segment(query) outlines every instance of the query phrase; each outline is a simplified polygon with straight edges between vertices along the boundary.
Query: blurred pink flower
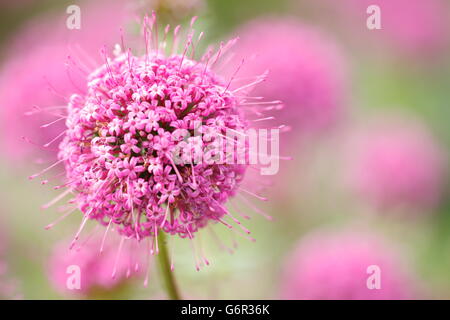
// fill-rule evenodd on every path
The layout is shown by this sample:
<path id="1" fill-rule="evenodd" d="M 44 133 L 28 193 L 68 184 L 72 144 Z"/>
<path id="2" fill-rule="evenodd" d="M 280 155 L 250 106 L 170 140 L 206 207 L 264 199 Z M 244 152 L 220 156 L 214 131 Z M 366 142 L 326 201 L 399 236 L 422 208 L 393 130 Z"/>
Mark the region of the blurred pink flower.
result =
<path id="1" fill-rule="evenodd" d="M 54 106 L 61 105 L 65 102 L 49 90 L 47 80 L 57 86 L 59 91 L 65 91 L 72 86 L 68 80 L 64 65 L 66 50 L 62 45 L 38 47 L 29 54 L 19 58 L 13 57 L 2 70 L 0 81 L 3 90 L 0 99 L 2 107 L 1 129 L 1 143 L 8 160 L 13 161 L 25 162 L 30 150 L 37 149 L 23 140 L 23 136 L 41 146 L 50 141 L 63 131 L 64 121 L 60 121 L 46 128 L 40 128 L 40 126 L 55 119 L 54 117 L 37 111 L 32 115 L 26 116 L 25 113 L 33 111 L 33 105 L 40 107 L 49 105 Z M 46 150 L 51 153 L 56 154 L 54 147 L 50 147 Z M 59 109 L 54 109 L 53 113 L 58 113 Z M 43 151 L 39 147 L 38 151 Z"/>
<path id="2" fill-rule="evenodd" d="M 0 103 L 3 107 L 0 112 L 0 145 L 11 162 L 22 163 L 29 161 L 30 151 L 38 149 L 24 141 L 23 137 L 41 146 L 49 142 L 64 131 L 64 119 L 43 129 L 39 127 L 56 119 L 47 113 L 60 114 L 60 109 L 50 109 L 46 112 L 38 112 L 38 108 L 45 108 L 49 106 L 60 106 L 68 104 L 64 96 L 75 91 L 84 90 L 86 75 L 80 71 L 84 66 L 74 65 L 73 61 L 83 60 L 101 62 L 99 51 L 103 45 L 110 45 L 120 42 L 120 37 L 117 37 L 118 29 L 127 16 L 123 1 L 117 0 L 111 1 L 102 0 L 90 2 L 86 1 L 78 4 L 81 9 L 81 29 L 69 30 L 66 26 L 66 20 L 68 16 L 63 10 L 59 16 L 42 16 L 30 22 L 20 31 L 15 35 L 9 48 L 4 62 L 0 69 Z M 56 155 L 57 143 L 46 148 L 41 148 L 37 150 L 47 149 L 46 155 Z M 24 114 L 31 111 L 35 114 L 29 116 Z"/>
<path id="3" fill-rule="evenodd" d="M 49 266 L 49 278 L 56 289 L 63 294 L 77 294 L 88 295 L 97 289 L 104 290 L 112 290 L 120 285 L 125 283 L 130 277 L 137 277 L 142 275 L 148 267 L 143 258 L 149 255 L 143 254 L 142 245 L 140 246 L 134 241 L 129 241 L 119 246 L 117 241 L 108 239 L 104 242 L 102 252 L 99 251 L 102 247 L 102 237 L 94 237 L 79 247 L 69 248 L 69 244 L 65 242 L 56 246 L 50 259 Z M 72 278 L 79 271 L 80 278 L 80 288 L 73 287 Z"/>
<path id="4" fill-rule="evenodd" d="M 331 6 L 338 6 L 348 30 L 363 30 L 367 31 L 366 35 L 369 40 L 373 36 L 377 37 L 393 48 L 404 55 L 419 56 L 427 56 L 430 54 L 440 53 L 448 43 L 450 27 L 448 23 L 449 15 L 449 7 L 445 0 L 357 0 L 331 1 L 327 0 Z M 381 30 L 368 30 L 366 27 L 366 19 L 370 16 L 365 12 L 370 5 L 378 5 L 381 10 Z M 352 25 L 352 23 L 361 26 Z"/>
<path id="5" fill-rule="evenodd" d="M 445 173 L 443 153 L 426 129 L 418 125 L 406 123 L 402 121 L 387 122 L 380 124 L 370 125 L 357 136 L 349 151 L 348 159 L 347 159 L 350 172 L 350 186 L 367 201 L 379 208 L 394 208 L 423 209 L 430 208 L 437 204 L 441 194 L 443 180 Z"/>
<path id="6" fill-rule="evenodd" d="M 413 297 L 410 279 L 400 268 L 398 255 L 376 237 L 365 233 L 351 233 L 313 233 L 301 241 L 290 256 L 284 271 L 284 276 L 282 284 L 282 298 L 287 299 L 315 299 L 326 300 L 330 299 L 351 300 L 406 299 Z M 376 283 L 375 278 L 379 273 L 380 289 L 373 288 Z M 378 270 L 374 271 L 378 266 Z"/>
<path id="7" fill-rule="evenodd" d="M 267 80 L 256 87 L 253 93 L 257 96 L 261 95 L 269 99 L 280 99 L 285 106 L 278 114 L 283 122 L 301 132 L 312 130 L 322 129 L 336 122 L 342 115 L 345 96 L 346 79 L 344 59 L 333 39 L 312 27 L 303 24 L 291 18 L 266 18 L 256 20 L 242 27 L 238 33 L 240 38 L 237 43 L 235 56 L 239 59 L 245 58 L 244 63 L 236 78 L 262 75 L 265 71 L 269 71 Z"/>

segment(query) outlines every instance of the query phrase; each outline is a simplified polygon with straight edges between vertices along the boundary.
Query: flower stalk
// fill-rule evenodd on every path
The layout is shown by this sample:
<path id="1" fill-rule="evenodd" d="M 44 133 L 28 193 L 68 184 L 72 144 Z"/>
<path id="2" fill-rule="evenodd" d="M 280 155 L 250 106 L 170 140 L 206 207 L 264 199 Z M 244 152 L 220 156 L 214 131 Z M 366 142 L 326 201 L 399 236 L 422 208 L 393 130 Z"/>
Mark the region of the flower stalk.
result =
<path id="1" fill-rule="evenodd" d="M 171 269 L 171 265 L 169 259 L 167 241 L 165 235 L 166 234 L 162 231 L 158 233 L 159 252 L 157 258 L 160 270 L 161 275 L 163 280 L 165 289 L 169 298 L 173 300 L 181 300 L 180 294 L 179 294 L 176 283 L 173 271 Z"/>

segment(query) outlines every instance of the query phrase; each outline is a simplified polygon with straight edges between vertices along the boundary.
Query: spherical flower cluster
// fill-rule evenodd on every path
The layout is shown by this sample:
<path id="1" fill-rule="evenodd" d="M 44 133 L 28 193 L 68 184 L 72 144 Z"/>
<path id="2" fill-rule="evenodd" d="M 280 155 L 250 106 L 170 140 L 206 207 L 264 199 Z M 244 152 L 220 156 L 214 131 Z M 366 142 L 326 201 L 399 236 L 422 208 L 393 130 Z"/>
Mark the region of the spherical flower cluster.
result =
<path id="1" fill-rule="evenodd" d="M 426 129 L 419 125 L 411 124 L 400 121 L 388 121 L 384 123 L 369 126 L 357 136 L 349 151 L 348 159 L 350 184 L 353 190 L 366 201 L 378 208 L 387 209 L 429 209 L 436 205 L 440 197 L 445 174 L 443 153 Z"/>
<path id="2" fill-rule="evenodd" d="M 69 246 L 66 242 L 58 244 L 54 249 L 49 261 L 48 268 L 49 277 L 56 290 L 63 294 L 77 294 L 86 295 L 93 294 L 97 291 L 112 290 L 127 282 L 131 277 L 135 278 L 141 276 L 144 272 L 143 251 L 135 242 L 130 246 L 131 242 L 119 245 L 115 239 L 109 238 L 105 240 L 101 237 L 95 236 L 79 246 L 73 248 L 69 251 Z"/>
<path id="3" fill-rule="evenodd" d="M 286 107 L 277 113 L 284 123 L 302 132 L 312 131 L 323 129 L 333 124 L 342 116 L 345 97 L 346 78 L 344 58 L 335 42 L 320 31 L 312 27 L 288 18 L 264 18 L 251 22 L 240 29 L 238 34 L 240 38 L 235 53 L 236 57 L 246 59 L 241 72 L 241 77 L 258 75 L 267 70 L 269 75 L 266 81 L 254 89 L 253 94 L 263 96 L 268 99 L 281 99 Z"/>
<path id="4" fill-rule="evenodd" d="M 395 254 L 376 237 L 367 234 L 350 232 L 351 233 L 315 233 L 302 240 L 292 253 L 285 268 L 282 290 L 282 296 L 286 299 L 343 299 L 347 300 L 374 299 L 407 299 L 413 297 L 411 279 L 404 273 L 399 264 L 399 257 Z"/>
<path id="5" fill-rule="evenodd" d="M 86 218 L 95 219 L 107 226 L 112 221 L 123 235 L 139 239 L 148 236 L 156 236 L 159 228 L 168 233 L 191 237 L 193 233 L 211 221 L 219 221 L 228 212 L 223 206 L 227 199 L 235 194 L 244 174 L 246 166 L 238 164 L 236 160 L 222 164 L 211 161 L 200 161 L 192 156 L 197 149 L 204 159 L 205 156 L 226 158 L 225 150 L 213 147 L 219 135 L 225 135 L 227 130 L 242 132 L 247 128 L 247 123 L 238 107 L 239 101 L 226 84 L 204 65 L 180 55 L 166 56 L 159 54 L 151 54 L 140 57 L 123 54 L 93 72 L 88 78 L 88 90 L 86 95 L 73 95 L 68 106 L 67 131 L 60 148 L 59 158 L 65 163 L 70 188 L 76 193 L 76 202 Z M 193 136 L 196 125 L 200 125 L 201 136 Z M 177 149 L 181 149 L 182 159 L 175 158 Z"/>

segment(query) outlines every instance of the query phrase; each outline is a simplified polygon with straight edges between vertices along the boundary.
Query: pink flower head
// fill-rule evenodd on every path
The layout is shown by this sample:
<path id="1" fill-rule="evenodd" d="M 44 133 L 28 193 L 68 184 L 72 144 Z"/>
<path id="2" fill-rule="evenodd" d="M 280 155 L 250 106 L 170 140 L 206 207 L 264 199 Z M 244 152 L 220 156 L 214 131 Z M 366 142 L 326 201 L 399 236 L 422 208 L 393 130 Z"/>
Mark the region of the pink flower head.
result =
<path id="1" fill-rule="evenodd" d="M 242 70 L 241 76 L 252 76 L 268 71 L 268 77 L 266 81 L 254 89 L 253 94 L 263 96 L 269 99 L 281 99 L 286 107 L 279 112 L 284 122 L 296 130 L 304 131 L 322 129 L 336 122 L 341 117 L 345 94 L 345 65 L 344 60 L 335 42 L 325 34 L 309 26 L 290 18 L 264 18 L 251 22 L 240 29 L 239 33 L 240 39 L 237 46 L 236 57 L 240 58 L 246 57 Z"/>
<path id="2" fill-rule="evenodd" d="M 353 189 L 367 201 L 377 207 L 382 208 L 390 208 L 427 209 L 436 205 L 440 197 L 445 169 L 442 151 L 424 127 L 413 124 L 408 124 L 403 121 L 388 121 L 384 123 L 373 124 L 361 132 L 349 151 L 348 162 L 350 173 L 350 183 Z"/>
<path id="3" fill-rule="evenodd" d="M 95 236 L 80 245 L 69 250 L 69 244 L 65 242 L 58 245 L 54 248 L 49 264 L 49 277 L 52 283 L 59 292 L 63 294 L 78 294 L 87 295 L 92 293 L 96 290 L 112 290 L 125 283 L 131 277 L 137 277 L 143 274 L 144 269 L 142 265 L 143 261 L 142 257 L 143 250 L 137 246 L 136 242 L 126 242 L 119 245 L 115 239 L 107 238 L 105 243 L 102 237 Z"/>
<path id="4" fill-rule="evenodd" d="M 118 26 L 125 18 L 122 1 L 118 0 L 109 1 L 102 0 L 98 1 L 86 1 L 78 3 L 81 11 L 81 29 L 70 30 L 66 26 L 66 20 L 68 16 L 64 10 L 60 16 L 49 15 L 32 20 L 15 35 L 7 53 L 5 61 L 0 70 L 0 104 L 3 106 L 0 111 L 0 144 L 9 162 L 22 164 L 30 155 L 30 150 L 40 151 L 43 156 L 56 155 L 57 151 L 53 144 L 46 145 L 58 136 L 64 128 L 62 107 L 67 103 L 66 97 L 71 93 L 85 88 L 83 70 L 87 66 L 74 63 L 79 57 L 92 56 L 97 57 L 99 48 L 106 43 L 113 43 L 112 39 L 117 40 L 110 30 L 118 30 Z M 30 148 L 30 142 L 45 147 Z M 88 65 L 93 62 L 90 58 Z"/>
<path id="5" fill-rule="evenodd" d="M 249 233 L 225 207 L 226 202 L 240 190 L 251 196 L 266 200 L 254 192 L 240 187 L 248 165 L 237 158 L 249 158 L 248 141 L 242 143 L 226 136 L 231 132 L 246 137 L 244 131 L 250 126 L 249 111 L 253 112 L 259 103 L 248 104 L 248 90 L 264 78 L 239 87 L 231 86 L 233 79 L 225 80 L 216 74 L 212 69 L 236 40 L 221 44 L 217 51 L 208 50 L 200 60 L 194 61 L 195 49 L 203 34 L 194 37 L 192 26 L 180 54 L 173 52 L 180 41 L 179 27 L 173 30 L 174 44 L 155 44 L 159 36 L 168 39 L 171 26 L 165 27 L 163 36 L 157 34 L 156 17 L 154 12 L 151 17 L 145 17 L 143 26 L 146 49 L 144 55 L 133 55 L 130 50 L 118 47 L 112 59 L 103 49 L 104 64 L 87 75 L 87 92 L 71 95 L 67 108 L 66 130 L 60 146 L 59 161 L 54 166 L 63 163 L 66 170 L 67 183 L 63 186 L 68 189 L 51 204 L 55 203 L 69 193 L 75 197 L 71 201 L 84 213 L 83 222 L 75 238 L 79 236 L 87 219 L 97 220 L 103 225 L 110 225 L 125 237 L 141 240 L 148 236 L 152 241 L 152 252 L 158 252 L 158 231 L 192 239 L 196 231 L 212 222 L 219 222 L 234 230 L 227 219 Z M 49 169 L 45 169 L 32 178 L 44 173 Z M 264 108 L 268 105 L 263 102 L 259 108 Z M 230 147 L 236 152 L 229 153 Z"/>
<path id="6" fill-rule="evenodd" d="M 398 255 L 391 251 L 390 247 L 386 246 L 377 237 L 361 233 L 350 232 L 334 234 L 326 233 L 315 233 L 302 240 L 294 250 L 288 260 L 284 272 L 284 276 L 282 284 L 282 297 L 286 299 L 356 300 L 401 299 L 412 298 L 411 283 L 399 264 Z"/>

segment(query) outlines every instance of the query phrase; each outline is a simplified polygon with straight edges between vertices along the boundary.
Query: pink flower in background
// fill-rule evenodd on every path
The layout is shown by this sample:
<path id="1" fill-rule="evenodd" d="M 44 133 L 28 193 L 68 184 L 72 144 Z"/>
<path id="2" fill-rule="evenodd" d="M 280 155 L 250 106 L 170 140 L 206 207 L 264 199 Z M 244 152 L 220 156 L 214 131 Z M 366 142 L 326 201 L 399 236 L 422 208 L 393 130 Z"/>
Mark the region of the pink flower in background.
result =
<path id="1" fill-rule="evenodd" d="M 73 86 L 67 78 L 64 63 L 67 51 L 64 45 L 52 45 L 34 49 L 24 56 L 19 58 L 13 57 L 6 64 L 2 70 L 0 82 L 2 87 L 0 101 L 2 106 L 0 122 L 1 120 L 1 144 L 10 162 L 20 164 L 30 161 L 29 156 L 32 151 L 44 151 L 48 154 L 56 154 L 55 148 L 38 149 L 29 143 L 28 139 L 41 146 L 49 142 L 64 130 L 64 121 L 60 121 L 46 128 L 39 127 L 54 120 L 54 116 L 39 112 L 37 108 L 33 110 L 34 105 L 41 107 L 49 105 L 55 107 L 64 104 L 64 100 L 49 90 L 47 80 L 58 87 L 58 91 L 67 92 Z M 60 110 L 56 107 L 53 114 L 59 114 Z M 27 112 L 35 113 L 26 117 Z M 27 138 L 26 142 L 23 137 Z"/>
<path id="2" fill-rule="evenodd" d="M 365 38 L 370 39 L 373 37 L 377 37 L 400 52 L 405 55 L 418 56 L 425 56 L 442 52 L 444 48 L 448 45 L 449 33 L 449 7 L 446 0 L 355 0 L 331 1 L 327 0 L 328 5 L 335 7 L 339 5 L 338 12 L 342 13 L 341 19 L 345 19 L 345 24 L 350 32 L 357 30 L 365 31 Z M 369 15 L 365 12 L 370 5 L 378 5 L 381 10 L 381 30 L 368 30 L 366 27 L 366 20 Z"/>
<path id="3" fill-rule="evenodd" d="M 378 123 L 367 127 L 355 138 L 347 158 L 350 174 L 350 183 L 353 189 L 365 200 L 379 208 L 398 208 L 405 207 L 409 209 L 428 209 L 436 205 L 441 195 L 445 173 L 443 152 L 427 131 L 427 130 L 419 125 L 405 123 L 405 121 L 388 121 L 384 123 Z"/>
<path id="4" fill-rule="evenodd" d="M 349 300 L 408 299 L 413 298 L 411 279 L 405 274 L 401 268 L 398 255 L 376 237 L 365 233 L 326 233 L 322 232 L 312 234 L 303 239 L 294 250 L 288 260 L 283 273 L 282 290 L 282 299 L 336 299 Z M 380 276 L 377 280 L 378 273 Z"/>
<path id="5" fill-rule="evenodd" d="M 75 66 L 72 62 L 82 56 L 85 61 L 102 61 L 98 50 L 104 45 L 111 45 L 117 42 L 117 34 L 120 24 L 124 22 L 126 15 L 123 9 L 123 1 L 87 1 L 79 3 L 82 17 L 80 30 L 69 30 L 66 26 L 66 20 L 68 16 L 62 8 L 58 16 L 44 16 L 30 22 L 15 35 L 7 53 L 5 60 L 0 68 L 0 103 L 2 107 L 0 111 L 0 144 L 11 163 L 23 164 L 30 161 L 31 151 L 39 151 L 45 155 L 56 155 L 56 150 L 53 146 L 36 148 L 24 141 L 23 137 L 41 146 L 56 138 L 64 129 L 64 121 L 59 121 L 44 128 L 39 127 L 57 119 L 54 114 L 61 114 L 61 108 L 55 108 L 47 112 L 39 112 L 36 107 L 43 108 L 51 106 L 60 107 L 67 104 L 66 96 L 70 93 L 81 90 L 85 87 L 85 81 L 86 75 L 80 71 L 84 66 Z M 30 111 L 35 114 L 28 116 L 24 114 Z"/>
<path id="6" fill-rule="evenodd" d="M 256 88 L 252 93 L 256 96 L 260 95 L 272 100 L 281 99 L 286 107 L 278 113 L 284 123 L 288 124 L 296 131 L 302 132 L 321 129 L 335 123 L 342 115 L 345 96 L 346 78 L 344 60 L 334 40 L 321 32 L 307 25 L 302 24 L 290 18 L 261 18 L 242 27 L 239 31 L 239 39 L 235 56 L 239 59 L 246 58 L 238 77 L 246 77 L 258 75 L 265 71 L 269 72 L 267 80 Z"/>
<path id="7" fill-rule="evenodd" d="M 103 238 L 96 236 L 69 250 L 69 244 L 65 242 L 60 244 L 55 247 L 49 262 L 49 277 L 52 283 L 59 292 L 63 294 L 77 294 L 88 295 L 96 290 L 112 290 L 130 280 L 130 277 L 136 278 L 142 275 L 148 266 L 142 257 L 148 257 L 148 254 L 144 254 L 144 250 L 134 241 L 125 242 L 120 246 L 117 241 L 107 238 L 104 244 L 102 244 Z M 79 290 L 76 286 L 76 281 L 70 277 L 75 275 L 79 272 L 80 277 Z"/>

